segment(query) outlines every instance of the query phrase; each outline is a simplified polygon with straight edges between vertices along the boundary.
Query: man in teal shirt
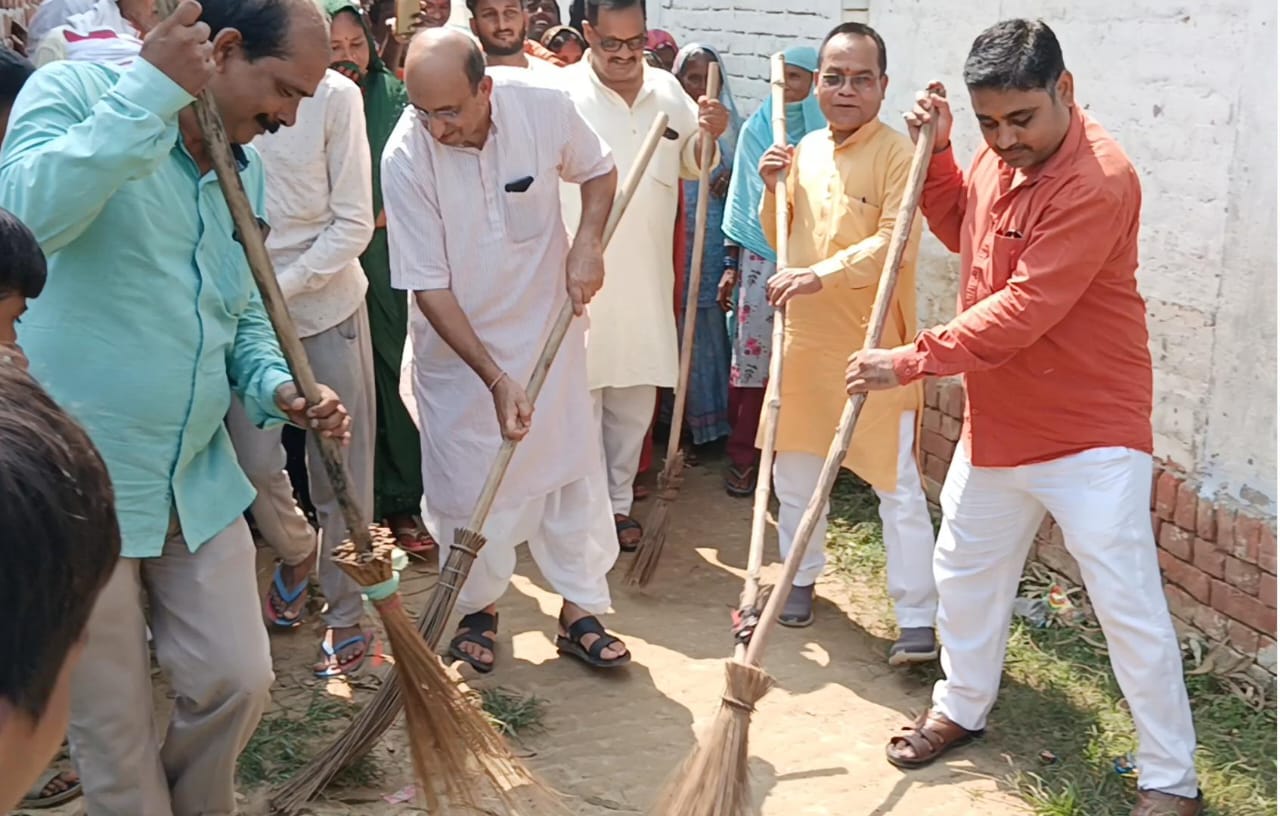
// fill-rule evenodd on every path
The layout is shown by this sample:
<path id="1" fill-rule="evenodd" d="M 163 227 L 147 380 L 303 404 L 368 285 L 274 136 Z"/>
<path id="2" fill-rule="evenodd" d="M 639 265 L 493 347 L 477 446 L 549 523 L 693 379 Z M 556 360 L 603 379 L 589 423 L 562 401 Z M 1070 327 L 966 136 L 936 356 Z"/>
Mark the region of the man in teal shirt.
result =
<path id="1" fill-rule="evenodd" d="M 253 543 L 241 515 L 255 495 L 237 462 L 223 423 L 233 389 L 260 427 L 287 420 L 344 439 L 350 421 L 331 391 L 311 410 L 298 397 L 249 272 L 190 104 L 204 87 L 212 91 L 233 142 L 245 144 L 261 132 L 293 124 L 298 102 L 315 90 L 328 64 L 328 27 L 309 0 L 187 0 L 148 35 L 139 59 L 126 69 L 90 63 L 57 63 L 33 75 L 14 106 L 0 162 L 0 203 L 32 228 L 49 259 L 49 284 L 18 332 L 35 376 L 83 424 L 102 453 L 114 482 L 124 557 L 99 598 L 88 625 L 85 654 L 72 680 L 71 744 L 90 814 L 108 816 L 208 816 L 234 813 L 233 766 L 267 704 L 273 674 L 257 600 Z M 163 748 L 156 742 L 144 614 L 144 593 L 158 658 L 177 697 Z M 252 150 L 237 150 L 242 180 L 258 213 L 265 213 L 263 169 Z"/>

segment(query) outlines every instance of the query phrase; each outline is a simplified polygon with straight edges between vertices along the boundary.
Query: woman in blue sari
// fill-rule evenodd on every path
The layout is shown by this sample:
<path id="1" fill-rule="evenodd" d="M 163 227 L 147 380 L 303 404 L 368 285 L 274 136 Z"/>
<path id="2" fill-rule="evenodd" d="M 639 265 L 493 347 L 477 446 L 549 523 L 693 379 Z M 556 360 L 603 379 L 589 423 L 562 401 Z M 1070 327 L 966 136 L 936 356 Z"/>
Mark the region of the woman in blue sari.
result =
<path id="1" fill-rule="evenodd" d="M 747 121 L 737 142 L 734 166 L 739 170 L 732 175 L 722 226 L 726 241 L 723 276 L 719 281 L 717 296 L 720 308 L 731 313 L 732 355 L 729 396 L 731 432 L 727 451 L 730 462 L 724 485 L 731 496 L 750 497 L 754 491 L 758 461 L 755 439 L 763 406 L 770 359 L 773 310 L 766 298 L 766 284 L 776 269 L 776 254 L 763 235 L 758 210 L 764 190 L 757 168 L 761 156 L 773 144 L 771 96 Z M 783 51 L 786 68 L 786 119 L 788 144 L 794 145 L 805 135 L 827 125 L 812 91 L 819 58 L 815 48 L 798 46 Z"/>
<path id="2" fill-rule="evenodd" d="M 724 266 L 725 241 L 722 226 L 736 145 L 736 135 L 742 123 L 730 90 L 724 63 L 715 48 L 699 43 L 690 43 L 678 52 L 672 70 L 690 97 L 696 100 L 705 94 L 709 64 L 719 64 L 721 79 L 719 98 L 730 114 L 730 125 L 719 141 L 722 162 L 712 170 L 694 336 L 692 363 L 685 414 L 685 424 L 693 444 L 699 446 L 730 435 L 728 386 L 731 355 L 726 321 L 717 301 L 717 288 Z M 699 181 L 682 181 L 684 201 L 691 210 L 697 200 Z M 696 220 L 690 211 L 685 218 L 686 248 L 692 255 Z M 687 269 L 692 272 L 692 258 L 688 257 Z M 682 294 L 681 308 L 687 292 Z"/>

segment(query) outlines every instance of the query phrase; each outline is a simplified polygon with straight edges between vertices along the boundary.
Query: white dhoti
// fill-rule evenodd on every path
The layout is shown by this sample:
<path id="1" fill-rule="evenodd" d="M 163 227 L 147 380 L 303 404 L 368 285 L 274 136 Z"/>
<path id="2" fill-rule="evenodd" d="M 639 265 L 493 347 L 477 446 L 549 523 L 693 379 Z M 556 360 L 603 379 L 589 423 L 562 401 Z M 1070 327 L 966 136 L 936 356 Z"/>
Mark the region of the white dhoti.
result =
<path id="1" fill-rule="evenodd" d="M 525 541 L 541 573 L 558 595 L 594 615 L 610 611 L 611 599 L 607 576 L 620 553 L 605 488 L 603 473 L 597 472 L 545 495 L 490 514 L 481 531 L 487 540 L 458 596 L 457 608 L 465 616 L 495 603 L 506 591 L 516 566 L 516 547 Z M 469 519 L 434 516 L 428 511 L 424 519 L 439 544 L 440 564 L 448 557 L 455 529 L 466 528 Z"/>
<path id="2" fill-rule="evenodd" d="M 935 685 L 933 707 L 965 729 L 983 729 L 999 690 L 1014 599 L 1031 542 L 1047 509 L 1062 528 L 1067 549 L 1077 561 L 1107 643 L 1111 665 L 1134 720 L 1139 740 L 1137 759 L 1141 787 L 1186 797 L 1196 797 L 1195 736 L 1183 675 L 1180 648 L 1166 604 L 1149 513 L 1152 472 L 1151 455 L 1123 448 L 1100 448 L 1046 462 L 1007 468 L 974 467 L 964 443 L 957 448 L 941 495 L 943 520 L 933 564 L 939 593 L 938 630 L 946 678 Z"/>

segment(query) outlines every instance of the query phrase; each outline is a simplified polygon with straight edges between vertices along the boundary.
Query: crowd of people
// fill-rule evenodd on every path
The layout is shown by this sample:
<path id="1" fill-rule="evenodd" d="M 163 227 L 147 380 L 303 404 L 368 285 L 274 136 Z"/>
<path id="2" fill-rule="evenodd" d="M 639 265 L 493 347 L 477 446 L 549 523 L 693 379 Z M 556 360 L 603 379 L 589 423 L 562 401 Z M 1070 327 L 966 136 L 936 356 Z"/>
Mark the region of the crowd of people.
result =
<path id="1" fill-rule="evenodd" d="M 843 464 L 877 494 L 898 632 L 889 664 L 944 662 L 931 707 L 886 745 L 891 764 L 918 768 L 981 735 L 997 695 L 1012 604 L 1026 551 L 1046 509 L 1055 515 L 1084 575 L 1140 738 L 1138 816 L 1193 816 L 1204 811 L 1194 769 L 1195 734 L 1149 525 L 1151 373 L 1143 302 L 1136 285 L 1139 178 L 1117 142 L 1079 106 L 1056 36 L 1042 21 L 1006 20 L 975 39 L 963 75 L 985 143 L 966 173 L 953 155 L 946 89 L 930 85 L 900 130 L 882 120 L 890 50 L 875 29 L 852 22 L 784 51 L 786 144 L 774 144 L 771 99 L 744 120 L 719 51 L 648 27 L 644 0 L 576 1 L 567 25 L 553 0 L 468 0 L 469 27 L 452 27 L 448 1 L 424 0 L 406 37 L 389 0 L 185 0 L 166 17 L 148 0 L 45 0 L 15 50 L 0 50 L 0 558 L 1 630 L 0 686 L 0 806 L 46 807 L 83 793 L 89 814 L 234 814 L 234 764 L 266 709 L 273 681 L 269 632 L 304 625 L 318 584 L 325 632 L 312 671 L 328 679 L 358 673 L 376 648 L 359 587 L 329 560 L 348 532 L 315 448 L 321 435 L 339 440 L 364 523 L 384 525 L 408 554 L 444 561 L 503 439 L 519 444 L 482 532 L 488 540 L 457 599 L 462 618 L 447 651 L 479 672 L 495 671 L 499 610 L 522 542 L 562 602 L 554 637 L 559 654 L 613 672 L 634 658 L 599 619 L 611 609 L 609 570 L 641 541 L 638 474 L 651 463 L 654 424 L 670 414 L 682 320 L 695 319 L 686 421 L 691 446 L 726 441 L 728 494 L 752 495 L 770 356 L 782 355 L 781 407 L 773 472 L 780 553 L 806 548 L 779 621 L 810 626 L 827 525 L 794 540 L 848 395 L 871 392 Z M 300 397 L 246 263 L 191 103 L 204 90 L 216 101 L 292 318 L 324 393 L 312 406 Z M 925 376 L 966 376 L 966 428 L 942 494 L 942 529 L 935 539 L 916 455 Z M 935 123 L 921 210 L 893 297 L 883 350 L 860 349 L 921 128 Z M 958 316 L 942 327 L 917 331 L 915 266 L 922 221 L 962 262 Z M 669 123 L 610 242 L 604 234 L 615 196 L 658 115 Z M 535 405 L 523 388 L 566 298 L 575 316 Z M 150 663 L 153 652 L 175 697 L 164 739 L 157 739 Z M 259 596 L 250 523 L 278 563 Z M 416 424 L 399 393 L 406 344 L 411 348 Z M 695 236 L 700 168 L 709 167 L 706 236 Z M 75 771 L 45 766 L 66 730 Z M 701 272 L 693 312 L 682 310 L 693 269 Z M 785 313 L 783 348 L 771 348 L 772 324 Z M 786 223 L 775 222 L 777 183 L 786 191 Z M 776 255 L 780 228 L 790 237 L 785 266 Z M 708 95 L 711 65 L 726 81 Z"/>

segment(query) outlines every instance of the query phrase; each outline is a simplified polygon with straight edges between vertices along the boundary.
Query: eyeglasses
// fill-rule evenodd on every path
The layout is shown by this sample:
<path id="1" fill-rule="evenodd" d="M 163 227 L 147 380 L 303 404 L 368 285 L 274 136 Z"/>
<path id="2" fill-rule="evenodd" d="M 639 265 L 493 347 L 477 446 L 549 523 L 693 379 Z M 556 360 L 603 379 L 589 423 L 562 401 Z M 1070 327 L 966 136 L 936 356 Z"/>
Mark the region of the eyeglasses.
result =
<path id="1" fill-rule="evenodd" d="M 461 114 L 461 110 L 449 109 L 434 112 L 428 111 L 414 105 L 413 109 L 417 117 L 422 124 L 428 126 L 434 121 L 438 121 L 448 123 L 456 122 Z"/>
<path id="2" fill-rule="evenodd" d="M 605 37 L 600 40 L 599 46 L 601 50 L 608 52 L 616 52 L 620 50 L 625 46 L 628 50 L 633 52 L 644 50 L 647 40 L 647 34 L 643 33 L 634 37 L 626 39 L 620 39 L 609 37 Z"/>
<path id="3" fill-rule="evenodd" d="M 873 91 L 878 85 L 881 78 L 867 74 L 850 75 L 829 73 L 825 73 L 820 76 L 820 81 L 823 87 L 829 89 L 840 89 L 849 83 L 857 93 L 867 93 Z"/>

